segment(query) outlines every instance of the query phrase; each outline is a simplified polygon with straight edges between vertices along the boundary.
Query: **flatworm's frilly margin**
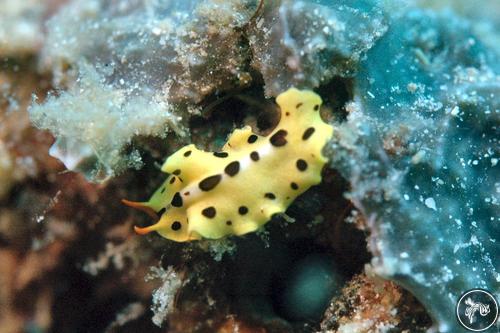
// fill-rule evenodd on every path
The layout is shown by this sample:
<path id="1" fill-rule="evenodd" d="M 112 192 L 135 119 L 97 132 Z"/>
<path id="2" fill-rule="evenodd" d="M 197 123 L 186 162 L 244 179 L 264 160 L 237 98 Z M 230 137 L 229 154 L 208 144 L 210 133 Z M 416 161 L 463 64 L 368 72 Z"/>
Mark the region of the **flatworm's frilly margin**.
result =
<path id="1" fill-rule="evenodd" d="M 230 235 L 240 235 L 254 231 L 270 220 L 273 214 L 284 212 L 296 197 L 312 186 L 321 182 L 321 171 L 327 160 L 322 153 L 323 148 L 333 134 L 333 128 L 321 120 L 319 109 L 322 102 L 320 97 L 311 91 L 302 91 L 292 88 L 276 97 L 276 101 L 281 109 L 281 119 L 271 134 L 266 137 L 254 134 L 249 126 L 234 131 L 220 152 L 207 152 L 197 149 L 193 144 L 185 146 L 168 158 L 162 167 L 162 171 L 170 174 L 165 182 L 152 196 L 148 202 L 137 203 L 124 200 L 125 204 L 145 211 L 156 217 L 157 214 L 161 216 L 157 223 L 148 227 L 135 229 L 140 235 L 155 231 L 164 237 L 179 242 L 208 238 L 215 239 Z"/>

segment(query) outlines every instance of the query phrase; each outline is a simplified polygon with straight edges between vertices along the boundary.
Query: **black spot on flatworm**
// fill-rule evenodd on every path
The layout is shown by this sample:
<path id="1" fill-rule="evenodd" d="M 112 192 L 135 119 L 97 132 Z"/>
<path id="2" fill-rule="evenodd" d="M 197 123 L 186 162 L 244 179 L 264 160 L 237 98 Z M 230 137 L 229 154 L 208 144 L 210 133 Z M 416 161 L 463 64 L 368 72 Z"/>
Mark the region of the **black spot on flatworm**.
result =
<path id="1" fill-rule="evenodd" d="M 168 182 L 171 184 L 173 184 L 175 181 L 176 177 L 172 177 L 170 181 Z"/>
<path id="2" fill-rule="evenodd" d="M 267 194 L 266 192 L 264 196 L 269 199 L 275 199 L 276 197 L 273 193 L 269 192 Z"/>
<path id="3" fill-rule="evenodd" d="M 240 206 L 238 210 L 238 211 L 240 215 L 244 215 L 248 213 L 248 208 L 245 206 Z"/>
<path id="4" fill-rule="evenodd" d="M 214 152 L 213 155 L 220 158 L 224 158 L 228 157 L 228 153 L 226 152 Z"/>
<path id="5" fill-rule="evenodd" d="M 160 192 L 162 194 L 165 192 L 166 188 L 167 187 L 163 187 Z"/>
<path id="6" fill-rule="evenodd" d="M 306 170 L 308 166 L 306 161 L 302 159 L 298 159 L 296 163 L 296 167 L 301 171 L 305 171 Z"/>
<path id="7" fill-rule="evenodd" d="M 202 180 L 199 184 L 199 188 L 203 191 L 209 191 L 216 187 L 221 180 L 222 176 L 222 175 L 219 174 L 217 175 L 210 176 Z"/>
<path id="8" fill-rule="evenodd" d="M 165 213 L 166 209 L 165 207 L 164 207 L 160 209 L 157 213 L 160 217 Z"/>
<path id="9" fill-rule="evenodd" d="M 271 144 L 276 147 L 280 147 L 286 145 L 287 141 L 286 139 L 287 131 L 282 129 L 280 130 L 278 130 L 270 139 Z"/>
<path id="10" fill-rule="evenodd" d="M 297 190 L 299 188 L 297 184 L 294 182 L 293 181 L 290 185 L 293 190 Z"/>
<path id="11" fill-rule="evenodd" d="M 254 151 L 250 154 L 250 158 L 254 161 L 258 161 L 260 158 L 259 154 L 257 153 L 259 152 Z"/>
<path id="12" fill-rule="evenodd" d="M 315 111 L 318 111 L 319 109 L 319 105 L 315 105 L 314 108 Z"/>
<path id="13" fill-rule="evenodd" d="M 226 174 L 232 177 L 238 173 L 240 168 L 240 163 L 237 161 L 233 161 L 226 166 L 224 170 Z"/>
<path id="14" fill-rule="evenodd" d="M 247 142 L 251 144 L 257 141 L 258 138 L 257 135 L 253 134 L 249 136 L 247 140 Z"/>
<path id="15" fill-rule="evenodd" d="M 182 226 L 180 222 L 178 221 L 174 221 L 171 226 L 171 229 L 175 231 L 180 230 Z"/>
<path id="16" fill-rule="evenodd" d="M 190 149 L 188 152 L 187 150 L 184 154 L 185 157 L 187 157 L 191 155 L 192 151 Z"/>
<path id="17" fill-rule="evenodd" d="M 172 206 L 177 207 L 182 207 L 183 203 L 183 200 L 179 192 L 176 192 L 171 202 Z"/>
<path id="18" fill-rule="evenodd" d="M 211 206 L 212 207 L 208 207 L 202 210 L 202 215 L 208 218 L 214 218 L 216 216 L 216 212 L 215 208 Z"/>
<path id="19" fill-rule="evenodd" d="M 310 127 L 306 129 L 303 134 L 302 139 L 304 140 L 308 140 L 315 131 L 315 128 L 314 127 Z"/>
<path id="20" fill-rule="evenodd" d="M 226 225 L 231 226 L 232 225 L 232 221 L 228 220 L 227 222 L 226 220 Z"/>
<path id="21" fill-rule="evenodd" d="M 179 169 L 175 169 L 177 170 L 173 171 L 174 176 L 175 175 L 179 175 L 181 172 L 181 170 Z"/>
<path id="22" fill-rule="evenodd" d="M 296 109 L 300 108 L 303 104 L 304 103 L 299 103 L 296 105 Z"/>

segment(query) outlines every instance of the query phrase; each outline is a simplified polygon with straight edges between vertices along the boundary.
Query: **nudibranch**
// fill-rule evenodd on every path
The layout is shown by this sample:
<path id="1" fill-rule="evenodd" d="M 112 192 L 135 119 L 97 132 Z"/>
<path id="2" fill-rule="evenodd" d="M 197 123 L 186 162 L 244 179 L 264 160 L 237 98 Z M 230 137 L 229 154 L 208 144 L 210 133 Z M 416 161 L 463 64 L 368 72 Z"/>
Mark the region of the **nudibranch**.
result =
<path id="1" fill-rule="evenodd" d="M 273 214 L 284 212 L 294 199 L 312 186 L 321 182 L 321 171 L 327 160 L 322 153 L 322 149 L 332 136 L 333 127 L 322 120 L 319 112 L 322 101 L 318 95 L 311 91 L 303 91 L 292 88 L 276 97 L 276 101 L 281 110 L 281 118 L 275 129 L 266 137 L 254 134 L 249 126 L 234 130 L 220 152 L 208 152 L 198 149 L 192 144 L 185 146 L 167 158 L 161 170 L 169 175 L 166 180 L 151 197 L 148 202 L 133 202 L 124 200 L 125 204 L 145 211 L 159 219 L 156 224 L 143 228 L 135 227 L 136 233 L 143 234 L 155 231 L 165 238 L 180 242 L 198 240 L 204 238 L 215 239 L 230 235 L 242 235 L 256 230 L 270 220 Z"/>

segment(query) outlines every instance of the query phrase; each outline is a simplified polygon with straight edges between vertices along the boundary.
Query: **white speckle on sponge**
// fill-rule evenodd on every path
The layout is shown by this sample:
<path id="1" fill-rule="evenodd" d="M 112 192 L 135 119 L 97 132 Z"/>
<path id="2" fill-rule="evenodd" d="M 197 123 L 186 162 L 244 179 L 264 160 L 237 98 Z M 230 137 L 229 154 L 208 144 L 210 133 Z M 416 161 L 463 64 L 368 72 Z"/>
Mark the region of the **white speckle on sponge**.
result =
<path id="1" fill-rule="evenodd" d="M 435 200 L 431 197 L 425 199 L 424 203 L 427 207 L 436 211 L 437 211 Z"/>

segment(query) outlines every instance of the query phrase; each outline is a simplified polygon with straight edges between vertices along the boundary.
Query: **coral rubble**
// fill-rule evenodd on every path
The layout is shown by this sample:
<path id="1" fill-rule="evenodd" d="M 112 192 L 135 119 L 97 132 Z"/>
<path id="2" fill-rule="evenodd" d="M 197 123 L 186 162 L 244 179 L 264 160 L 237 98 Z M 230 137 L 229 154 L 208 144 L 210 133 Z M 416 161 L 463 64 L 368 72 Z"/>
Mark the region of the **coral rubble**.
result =
<path id="1" fill-rule="evenodd" d="M 249 39 L 253 54 L 252 65 L 262 74 L 265 85 L 265 91 L 268 96 L 275 96 L 292 86 L 311 89 L 327 82 L 335 76 L 348 77 L 352 76 L 356 69 L 360 59 L 366 50 L 370 49 L 378 38 L 384 34 L 387 28 L 383 11 L 377 1 L 282 1 L 266 7 L 263 15 L 250 30 Z"/>
<path id="2" fill-rule="evenodd" d="M 89 1 L 74 1 L 64 8 L 49 21 L 47 40 L 43 48 L 42 66 L 54 72 L 56 85 L 70 85 L 70 90 L 61 92 L 61 96 L 50 98 L 45 104 L 34 106 L 30 112 L 34 121 L 39 127 L 51 130 L 58 138 L 54 148 L 55 155 L 61 158 L 68 168 L 85 172 L 90 180 L 101 181 L 131 166 L 138 167 L 142 165 L 140 157 L 136 150 L 126 152 L 125 147 L 136 135 L 164 137 L 169 129 L 181 137 L 186 135 L 180 112 L 188 107 L 183 103 L 188 102 L 191 110 L 207 95 L 217 90 L 225 90 L 240 85 L 245 87 L 250 75 L 243 70 L 246 59 L 245 48 L 238 44 L 242 34 L 237 28 L 245 23 L 251 11 L 236 0 L 210 5 L 195 1 L 177 2 L 173 1 L 157 2 L 138 1 L 113 3 L 93 0 Z M 71 156 L 64 152 L 69 148 L 73 151 Z"/>
<path id="3" fill-rule="evenodd" d="M 355 276 L 342 290 L 342 294 L 331 303 L 321 324 L 321 332 L 328 333 L 332 332 L 345 333 L 361 333 L 394 331 L 403 332 L 425 332 L 429 325 L 424 308 L 403 290 L 393 282 L 383 280 L 369 272 Z"/>
<path id="4" fill-rule="evenodd" d="M 0 56 L 12 56 L 28 55 L 37 51 L 42 45 L 44 36 L 42 32 L 43 28 L 44 17 L 50 9 L 49 2 L 33 0 L 20 1 L 2 0 L 0 4 Z"/>

